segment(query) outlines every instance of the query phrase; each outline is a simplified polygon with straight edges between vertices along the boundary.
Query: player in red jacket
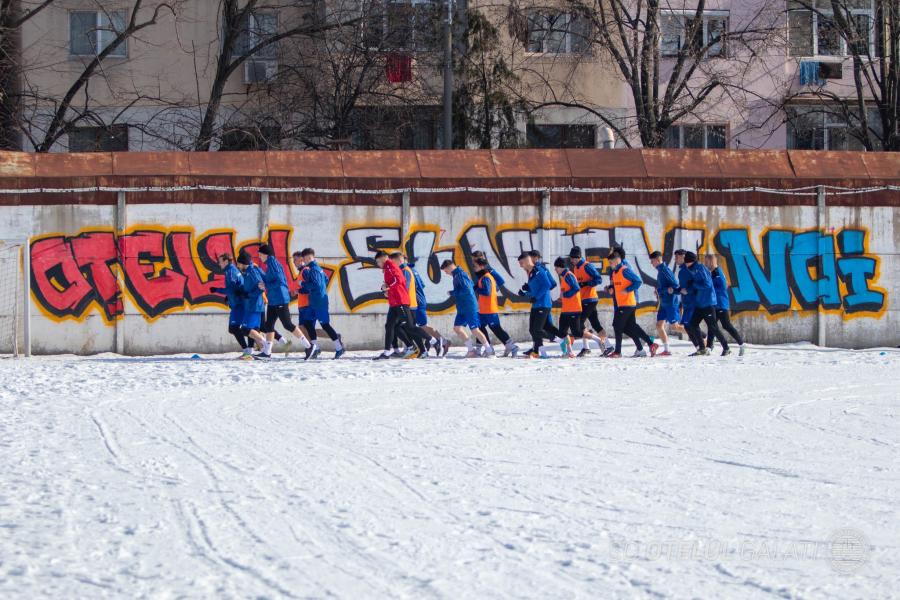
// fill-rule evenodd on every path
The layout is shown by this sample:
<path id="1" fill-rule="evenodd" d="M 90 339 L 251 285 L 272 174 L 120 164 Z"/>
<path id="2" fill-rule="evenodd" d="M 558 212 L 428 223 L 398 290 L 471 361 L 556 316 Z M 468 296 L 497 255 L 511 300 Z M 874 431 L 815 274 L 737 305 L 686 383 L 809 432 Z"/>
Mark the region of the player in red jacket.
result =
<path id="1" fill-rule="evenodd" d="M 430 335 L 415 324 L 415 320 L 410 311 L 410 299 L 406 280 L 399 267 L 385 251 L 378 251 L 375 256 L 376 264 L 384 271 L 384 282 L 382 289 L 388 298 L 389 306 L 385 328 L 385 342 L 383 354 L 379 355 L 375 360 L 388 360 L 392 352 L 392 342 L 394 338 L 394 331 L 396 327 L 402 327 L 419 350 L 410 354 L 405 358 L 427 358 L 427 352 L 423 341 L 429 339 Z"/>

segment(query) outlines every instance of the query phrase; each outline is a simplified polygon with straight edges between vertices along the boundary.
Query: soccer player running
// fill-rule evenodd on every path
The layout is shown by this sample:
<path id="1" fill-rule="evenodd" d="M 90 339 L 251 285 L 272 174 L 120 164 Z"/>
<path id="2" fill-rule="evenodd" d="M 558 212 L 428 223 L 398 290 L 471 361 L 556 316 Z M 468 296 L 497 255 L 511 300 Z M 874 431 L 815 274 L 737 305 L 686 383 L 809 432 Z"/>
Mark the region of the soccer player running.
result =
<path id="1" fill-rule="evenodd" d="M 427 312 L 427 299 L 425 295 L 425 284 L 421 277 L 410 262 L 408 256 L 403 255 L 403 262 L 400 266 L 408 285 L 411 304 L 410 308 L 415 318 L 415 325 L 421 328 L 430 335 L 430 345 L 436 350 L 436 357 L 445 356 L 451 343 L 442 337 L 436 329 L 428 325 Z"/>
<path id="2" fill-rule="evenodd" d="M 613 323 L 616 339 L 615 351 L 607 358 L 620 358 L 623 335 L 628 335 L 633 341 L 637 348 L 634 357 L 647 357 L 647 352 L 643 348 L 641 341 L 645 341 L 649 347 L 651 356 L 655 356 L 658 346 L 636 322 L 635 314 L 637 306 L 637 298 L 636 293 L 642 284 L 642 280 L 628 265 L 623 262 L 623 253 L 616 247 L 609 256 L 608 260 L 611 270 L 611 284 L 608 288 L 608 292 L 614 296 L 616 306 Z"/>
<path id="3" fill-rule="evenodd" d="M 710 272 L 716 297 L 716 305 L 715 312 L 717 321 L 723 330 L 731 335 L 739 346 L 739 356 L 744 356 L 746 351 L 746 345 L 743 341 L 742 338 L 730 320 L 730 306 L 727 288 L 727 283 L 725 279 L 724 274 L 717 264 L 717 256 L 709 254 L 704 257 L 704 264 Z"/>
<path id="4" fill-rule="evenodd" d="M 275 322 L 280 320 L 284 328 L 298 338 L 306 350 L 306 359 L 313 353 L 311 344 L 301 330 L 292 323 L 289 307 L 290 298 L 285 274 L 281 264 L 273 254 L 271 247 L 267 244 L 263 244 L 259 248 L 258 252 L 260 260 L 266 265 L 266 270 L 263 276 L 263 281 L 258 283 L 258 287 L 266 292 L 269 302 L 263 329 L 266 333 L 266 345 L 263 352 L 269 356 L 275 337 Z"/>
<path id="5" fill-rule="evenodd" d="M 550 314 L 552 303 L 550 292 L 552 279 L 546 269 L 536 263 L 533 255 L 528 252 L 523 252 L 518 258 L 519 265 L 529 276 L 529 281 L 518 291 L 518 295 L 531 299 L 532 306 L 529 319 L 529 331 L 532 337 L 533 347 L 525 354 L 525 358 L 548 358 L 543 347 L 543 339 L 547 332 L 548 325 L 547 321 Z M 550 324 L 550 334 L 560 343 L 559 331 Z"/>
<path id="6" fill-rule="evenodd" d="M 242 350 L 242 356 L 238 359 L 243 360 L 252 359 L 251 345 L 241 330 L 241 325 L 244 315 L 243 288 L 243 277 L 240 271 L 234 264 L 234 257 L 229 253 L 223 253 L 216 258 L 225 278 L 225 287 L 214 287 L 209 289 L 213 293 L 218 293 L 226 295 L 227 303 L 230 308 L 228 332 L 234 336 Z"/>
<path id="7" fill-rule="evenodd" d="M 316 328 L 316 321 L 320 324 L 322 329 L 333 342 L 335 349 L 334 359 L 339 359 L 345 352 L 342 343 L 341 335 L 336 332 L 330 324 L 329 301 L 327 294 L 327 278 L 324 272 L 315 259 L 315 251 L 311 248 L 305 248 L 301 253 L 302 260 L 306 268 L 304 280 L 300 289 L 300 295 L 308 296 L 308 306 L 303 317 L 303 324 L 310 337 L 312 348 L 307 351 L 306 359 L 315 358 L 321 353 L 318 347 Z"/>
<path id="8" fill-rule="evenodd" d="M 680 319 L 679 308 L 679 296 L 669 291 L 679 287 L 679 283 L 671 269 L 664 262 L 661 252 L 655 251 L 649 255 L 651 264 L 657 269 L 657 287 L 656 292 L 659 302 L 657 314 L 656 329 L 664 351 L 657 353 L 657 356 L 671 356 L 668 341 L 668 335 L 665 328 L 666 323 L 670 324 L 674 331 L 680 327 L 678 323 Z"/>
<path id="9" fill-rule="evenodd" d="M 675 251 L 676 277 L 679 285 L 673 287 L 678 297 L 681 308 L 681 318 L 678 325 L 688 337 L 696 349 L 699 345 L 692 330 L 688 329 L 690 324 L 696 304 L 696 300 L 693 294 L 682 295 L 677 293 L 678 289 L 685 288 L 690 284 L 691 276 L 689 269 L 685 264 L 685 256 L 687 251 L 680 249 Z M 674 327 L 672 331 L 677 331 Z"/>
<path id="10" fill-rule="evenodd" d="M 520 348 L 511 339 L 509 335 L 502 327 L 500 323 L 497 296 L 498 287 L 497 278 L 491 271 L 487 261 L 484 257 L 474 258 L 474 268 L 476 279 L 474 290 L 478 298 L 480 329 L 485 336 L 487 343 L 485 347 L 493 356 L 493 348 L 487 335 L 487 327 L 491 329 L 505 347 L 504 357 L 511 355 L 515 359 Z"/>
<path id="11" fill-rule="evenodd" d="M 387 252 L 380 250 L 375 255 L 375 261 L 378 267 L 383 269 L 384 283 L 381 288 L 388 298 L 389 306 L 385 326 L 385 335 L 384 352 L 376 357 L 375 360 L 388 360 L 391 356 L 395 329 L 402 326 L 407 334 L 419 349 L 411 348 L 404 358 L 427 358 L 427 354 L 423 340 L 430 337 L 425 331 L 414 325 L 415 322 L 410 312 L 410 298 L 406 281 L 397 263 L 392 260 Z"/>
<path id="12" fill-rule="evenodd" d="M 261 330 L 266 308 L 264 296 L 264 286 L 259 286 L 263 281 L 263 270 L 254 264 L 249 253 L 243 251 L 238 254 L 237 267 L 243 276 L 243 284 L 242 295 L 244 303 L 244 312 L 241 324 L 241 333 L 257 342 L 261 350 L 260 354 L 249 357 L 262 360 L 270 358 L 272 342 L 267 342 Z"/>
<path id="13" fill-rule="evenodd" d="M 592 338 L 597 342 L 602 353 L 605 356 L 613 352 L 614 346 L 609 340 L 603 327 L 599 320 L 597 309 L 599 298 L 596 287 L 602 284 L 602 277 L 593 265 L 584 259 L 580 247 L 574 246 L 568 254 L 573 266 L 572 271 L 579 283 L 582 309 L 581 321 L 580 325 L 583 332 L 583 348 L 576 357 L 581 358 L 590 355 L 589 343 Z M 595 334 L 588 330 L 587 325 L 588 321 L 594 329 Z"/>
<path id="14" fill-rule="evenodd" d="M 689 333 L 696 342 L 698 350 L 690 356 L 703 356 L 711 354 L 706 347 L 699 324 L 706 321 L 709 339 L 718 338 L 723 347 L 722 357 L 731 354 L 730 350 L 724 336 L 718 326 L 715 313 L 716 297 L 711 276 L 707 268 L 697 261 L 697 257 L 695 253 L 689 251 L 684 254 L 684 265 L 689 277 L 688 284 L 678 289 L 683 298 L 694 296 L 695 304 L 688 328 Z"/>
<path id="15" fill-rule="evenodd" d="M 583 337 L 582 318 L 581 287 L 575 275 L 569 271 L 563 258 L 559 256 L 554 263 L 554 267 L 560 280 L 560 289 L 561 310 L 559 330 L 563 340 L 561 344 L 564 358 L 576 358 L 572 348 L 573 339 Z"/>
<path id="16" fill-rule="evenodd" d="M 449 296 L 454 297 L 456 301 L 457 313 L 454 323 L 454 330 L 467 349 L 466 358 L 470 358 L 487 356 L 493 353 L 493 349 L 488 343 L 484 333 L 480 330 L 479 307 L 472 281 L 468 274 L 452 260 L 445 260 L 441 265 L 442 271 L 453 279 L 453 289 L 447 292 Z M 475 349 L 465 329 L 467 325 L 476 339 L 484 345 L 483 354 Z"/>

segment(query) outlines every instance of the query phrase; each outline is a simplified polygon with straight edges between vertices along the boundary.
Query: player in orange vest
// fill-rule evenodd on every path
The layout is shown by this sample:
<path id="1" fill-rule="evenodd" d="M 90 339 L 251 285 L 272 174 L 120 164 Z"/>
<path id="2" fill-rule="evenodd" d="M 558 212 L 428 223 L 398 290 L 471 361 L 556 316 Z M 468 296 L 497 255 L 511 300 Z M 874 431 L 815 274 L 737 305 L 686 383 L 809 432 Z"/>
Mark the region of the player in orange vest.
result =
<path id="1" fill-rule="evenodd" d="M 611 284 L 607 289 L 609 294 L 614 296 L 616 308 L 613 322 L 616 338 L 616 346 L 614 352 L 607 358 L 620 358 L 623 334 L 629 336 L 634 342 L 637 348 L 634 357 L 646 357 L 647 353 L 643 348 L 641 340 L 645 341 L 650 347 L 650 355 L 654 357 L 658 347 L 636 322 L 635 313 L 637 306 L 637 298 L 636 293 L 642 284 L 641 278 L 630 269 L 623 261 L 623 253 L 616 247 L 609 255 L 608 260 L 611 271 Z"/>
<path id="2" fill-rule="evenodd" d="M 564 358 L 576 358 L 572 348 L 574 338 L 581 338 L 583 334 L 581 315 L 582 315 L 581 288 L 575 275 L 567 269 L 565 259 L 559 256 L 553 264 L 560 281 L 560 293 L 561 311 L 559 329 L 563 341 L 561 345 Z"/>
<path id="3" fill-rule="evenodd" d="M 487 328 L 489 327 L 505 346 L 504 358 L 510 355 L 516 358 L 520 348 L 512 341 L 509 335 L 502 327 L 500 323 L 497 296 L 498 284 L 493 274 L 490 270 L 486 258 L 480 257 L 473 260 L 476 281 L 475 286 L 475 292 L 478 299 L 480 328 L 487 340 Z M 489 342 L 485 347 L 490 353 L 485 356 L 494 355 L 492 346 Z"/>
<path id="4" fill-rule="evenodd" d="M 607 336 L 605 330 L 599 320 L 597 309 L 599 302 L 597 287 L 602 284 L 602 277 L 595 267 L 582 256 L 582 249 L 578 246 L 573 246 L 569 254 L 572 266 L 571 271 L 576 278 L 581 288 L 581 295 L 582 312 L 580 325 L 583 332 L 583 347 L 577 357 L 582 358 L 590 355 L 589 342 L 593 339 L 598 345 L 603 357 L 613 352 L 614 346 Z M 594 329 L 593 334 L 588 328 L 588 322 Z"/>

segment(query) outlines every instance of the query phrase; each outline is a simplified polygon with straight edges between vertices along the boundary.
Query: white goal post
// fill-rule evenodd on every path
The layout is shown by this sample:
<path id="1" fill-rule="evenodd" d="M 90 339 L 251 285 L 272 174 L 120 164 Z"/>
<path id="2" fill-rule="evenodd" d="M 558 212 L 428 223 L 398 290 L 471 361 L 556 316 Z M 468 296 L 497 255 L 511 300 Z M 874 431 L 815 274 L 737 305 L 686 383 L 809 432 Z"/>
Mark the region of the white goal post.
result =
<path id="1" fill-rule="evenodd" d="M 31 341 L 30 256 L 30 247 L 28 239 L 0 239 L 0 355 L 10 354 L 14 357 L 31 357 Z"/>

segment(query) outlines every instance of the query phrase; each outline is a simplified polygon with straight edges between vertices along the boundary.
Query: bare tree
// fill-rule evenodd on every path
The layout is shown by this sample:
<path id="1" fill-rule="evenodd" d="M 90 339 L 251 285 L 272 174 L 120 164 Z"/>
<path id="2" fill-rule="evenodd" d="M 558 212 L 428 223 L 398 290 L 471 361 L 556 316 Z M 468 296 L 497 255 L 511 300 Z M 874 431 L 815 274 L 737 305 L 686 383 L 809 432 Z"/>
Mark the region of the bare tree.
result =
<path id="1" fill-rule="evenodd" d="M 758 85 L 759 79 L 769 77 L 770 66 L 764 61 L 782 39 L 776 0 L 764 0 L 745 8 L 750 11 L 739 15 L 707 9 L 706 0 L 699 0 L 686 9 L 655 0 L 564 0 L 539 3 L 524 0 L 514 6 L 510 20 L 511 34 L 536 52 L 554 53 L 561 43 L 569 44 L 571 75 L 579 61 L 597 61 L 612 71 L 611 78 L 624 82 L 630 104 L 623 119 L 574 91 L 571 80 L 544 77 L 544 97 L 531 105 L 532 110 L 548 107 L 578 108 L 592 114 L 612 129 L 626 145 L 640 144 L 645 147 L 665 146 L 669 127 L 685 119 L 704 121 L 711 111 L 721 118 L 726 105 L 732 116 L 755 106 L 765 107 L 771 114 L 773 102 L 768 96 L 778 85 Z"/>
<path id="2" fill-rule="evenodd" d="M 788 6 L 790 48 L 792 53 L 801 56 L 819 56 L 836 62 L 809 61 L 808 66 L 820 72 L 803 74 L 811 85 L 786 95 L 784 101 L 787 117 L 798 136 L 807 138 L 798 141 L 809 148 L 821 148 L 824 144 L 824 127 L 810 122 L 814 118 L 823 124 L 825 119 L 845 124 L 845 129 L 834 128 L 835 135 L 844 135 L 866 150 L 900 151 L 900 60 L 900 4 L 895 0 L 792 0 Z M 825 66 L 835 66 L 839 71 L 837 80 L 843 79 L 843 64 L 847 58 L 851 62 L 852 85 L 824 78 Z M 808 101 L 801 111 L 791 107 L 803 100 Z M 832 141 L 829 147 L 838 146 Z"/>

